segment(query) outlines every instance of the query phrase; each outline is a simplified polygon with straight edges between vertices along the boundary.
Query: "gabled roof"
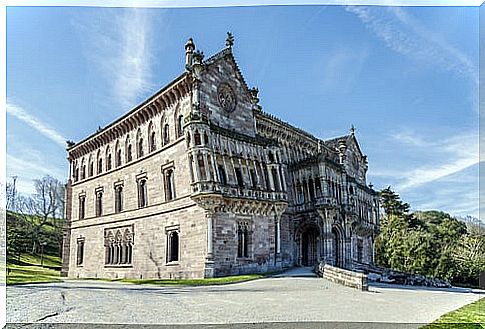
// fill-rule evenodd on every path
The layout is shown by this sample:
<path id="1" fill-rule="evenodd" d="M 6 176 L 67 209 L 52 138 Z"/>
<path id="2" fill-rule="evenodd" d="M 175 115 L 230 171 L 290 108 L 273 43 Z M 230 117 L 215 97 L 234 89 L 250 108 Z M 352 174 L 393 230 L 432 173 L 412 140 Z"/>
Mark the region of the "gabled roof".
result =
<path id="1" fill-rule="evenodd" d="M 231 47 L 227 47 L 222 50 L 206 59 L 203 63 L 206 65 L 210 65 L 216 62 L 225 58 L 228 58 L 232 63 L 235 69 L 237 78 L 241 81 L 244 87 L 245 91 L 249 94 L 250 90 L 243 75 L 233 54 L 232 49 Z"/>
<path id="2" fill-rule="evenodd" d="M 351 142 L 354 143 L 361 156 L 365 156 L 362 151 L 359 144 L 357 139 L 354 133 L 351 133 L 346 135 L 337 137 L 330 139 L 324 141 L 324 143 L 330 147 L 337 148 L 340 141 L 345 141 L 348 146 Z"/>

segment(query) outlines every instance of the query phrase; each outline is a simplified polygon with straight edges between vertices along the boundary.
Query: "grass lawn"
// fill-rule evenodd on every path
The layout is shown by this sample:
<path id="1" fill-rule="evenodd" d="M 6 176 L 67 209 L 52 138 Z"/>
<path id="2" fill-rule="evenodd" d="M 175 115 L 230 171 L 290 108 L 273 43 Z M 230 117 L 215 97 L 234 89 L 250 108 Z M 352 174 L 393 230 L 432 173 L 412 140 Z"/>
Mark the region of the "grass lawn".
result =
<path id="1" fill-rule="evenodd" d="M 6 283 L 9 284 L 29 283 L 54 282 L 62 281 L 60 278 L 60 271 L 40 266 L 41 262 L 40 256 L 27 254 L 22 254 L 20 257 L 20 261 L 22 265 L 16 264 L 9 262 L 7 264 Z M 43 259 L 44 266 L 61 267 L 61 261 L 59 257 L 48 255 L 44 255 L 44 261 Z"/>
<path id="2" fill-rule="evenodd" d="M 265 277 L 265 274 L 248 274 L 246 275 L 242 275 L 222 277 L 218 278 L 196 279 L 112 279 L 100 278 L 94 279 L 90 278 L 86 278 L 86 280 L 98 280 L 112 282 L 117 282 L 139 284 L 162 285 L 185 285 L 189 286 L 212 285 L 216 285 L 232 283 L 240 282 L 258 279 Z"/>
<path id="3" fill-rule="evenodd" d="M 421 328 L 426 329 L 456 328 L 485 328 L 485 298 L 481 298 L 481 299 L 473 303 L 464 306 L 454 311 L 448 313 L 442 316 L 438 319 L 432 323 Z"/>

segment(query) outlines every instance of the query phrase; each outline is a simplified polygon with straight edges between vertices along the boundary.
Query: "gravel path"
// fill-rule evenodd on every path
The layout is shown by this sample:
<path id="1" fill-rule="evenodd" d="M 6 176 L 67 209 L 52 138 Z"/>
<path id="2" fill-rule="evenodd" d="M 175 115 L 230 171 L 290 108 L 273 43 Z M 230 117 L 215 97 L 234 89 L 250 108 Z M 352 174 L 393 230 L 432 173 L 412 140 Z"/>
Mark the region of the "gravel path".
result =
<path id="1" fill-rule="evenodd" d="M 220 286 L 176 287 L 162 287 L 94 281 L 73 280 L 57 283 L 11 286 L 7 286 L 7 323 L 92 323 L 187 324 L 194 323 L 217 324 L 232 323 L 322 321 L 416 323 L 425 323 L 430 322 L 447 312 L 477 300 L 482 295 L 468 289 L 445 289 L 417 288 L 382 285 L 370 287 L 368 292 L 363 292 L 350 288 L 341 286 L 320 278 L 308 276 L 301 270 L 295 270 L 288 275 Z"/>

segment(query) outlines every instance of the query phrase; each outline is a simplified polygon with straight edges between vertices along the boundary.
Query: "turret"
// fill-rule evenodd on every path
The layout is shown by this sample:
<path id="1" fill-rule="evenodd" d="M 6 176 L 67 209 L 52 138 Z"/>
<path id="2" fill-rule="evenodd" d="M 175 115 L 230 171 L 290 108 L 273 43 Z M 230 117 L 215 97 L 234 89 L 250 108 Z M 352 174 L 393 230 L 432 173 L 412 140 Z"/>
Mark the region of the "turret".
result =
<path id="1" fill-rule="evenodd" d="M 191 67 L 193 62 L 193 54 L 195 49 L 195 45 L 192 38 L 189 38 L 186 44 L 185 45 L 185 68 L 187 69 Z"/>

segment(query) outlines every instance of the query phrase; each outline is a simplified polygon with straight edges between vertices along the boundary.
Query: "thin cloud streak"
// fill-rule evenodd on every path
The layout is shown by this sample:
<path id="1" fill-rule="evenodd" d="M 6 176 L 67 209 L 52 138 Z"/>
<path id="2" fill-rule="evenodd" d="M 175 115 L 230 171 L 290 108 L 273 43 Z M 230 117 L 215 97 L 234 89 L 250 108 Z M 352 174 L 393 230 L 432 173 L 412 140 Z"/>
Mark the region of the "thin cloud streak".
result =
<path id="1" fill-rule="evenodd" d="M 7 101 L 6 109 L 7 113 L 16 118 L 22 121 L 30 126 L 46 137 L 50 139 L 60 146 L 65 147 L 67 139 L 60 134 L 60 133 L 43 122 L 41 120 L 30 114 L 23 108 Z"/>
<path id="2" fill-rule="evenodd" d="M 399 132 L 390 136 L 401 143 L 410 145 L 419 149 L 429 150 L 434 161 L 437 159 L 441 160 L 437 164 L 431 165 L 426 165 L 401 174 L 403 182 L 395 187 L 400 190 L 409 190 L 428 183 L 439 180 L 464 170 L 479 163 L 478 140 L 478 135 L 475 133 L 466 133 L 458 135 L 436 142 L 427 142 L 421 136 L 414 135 L 409 132 L 404 133 Z"/>
<path id="3" fill-rule="evenodd" d="M 111 95 L 120 108 L 121 113 L 133 107 L 148 93 L 153 91 L 155 87 L 152 82 L 153 44 L 153 17 L 145 10 L 132 8 L 123 10 L 122 14 L 107 12 L 102 12 L 97 20 L 93 20 L 91 16 L 74 22 L 75 26 L 79 29 L 82 35 L 88 35 L 85 55 L 95 66 L 99 68 L 106 81 L 112 86 Z"/>
<path id="4" fill-rule="evenodd" d="M 346 6 L 345 10 L 356 15 L 368 29 L 372 31 L 378 38 L 382 39 L 387 47 L 396 52 L 426 63 L 430 65 L 434 65 L 445 71 L 453 72 L 457 75 L 468 79 L 476 86 L 478 86 L 478 68 L 469 57 L 454 47 L 449 43 L 440 35 L 431 31 L 423 26 L 403 9 L 398 7 L 378 7 Z"/>
<path id="5" fill-rule="evenodd" d="M 14 175 L 18 176 L 17 189 L 20 193 L 29 194 L 35 192 L 33 181 L 35 179 L 39 179 L 45 175 L 50 175 L 62 180 L 65 175 L 57 168 L 50 166 L 40 159 L 36 158 L 32 158 L 26 159 L 6 153 L 7 171 L 10 175 Z M 34 155 L 35 151 L 33 151 Z"/>

